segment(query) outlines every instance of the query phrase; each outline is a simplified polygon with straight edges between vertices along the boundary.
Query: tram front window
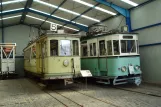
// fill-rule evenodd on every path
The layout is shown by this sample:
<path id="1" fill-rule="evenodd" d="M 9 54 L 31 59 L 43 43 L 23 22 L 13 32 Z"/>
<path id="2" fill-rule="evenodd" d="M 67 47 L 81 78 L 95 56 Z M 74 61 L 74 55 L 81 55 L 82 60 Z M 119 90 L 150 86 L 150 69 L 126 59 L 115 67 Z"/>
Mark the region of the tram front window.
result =
<path id="1" fill-rule="evenodd" d="M 136 49 L 135 40 L 121 40 L 121 52 L 124 53 L 135 53 L 136 51 Z"/>
<path id="2" fill-rule="evenodd" d="M 50 56 L 58 56 L 58 40 L 50 40 Z"/>
<path id="3" fill-rule="evenodd" d="M 71 41 L 69 40 L 60 40 L 60 56 L 71 56 Z"/>
<path id="4" fill-rule="evenodd" d="M 79 49 L 78 40 L 74 40 L 72 41 L 73 45 L 73 55 L 79 55 Z"/>
<path id="5" fill-rule="evenodd" d="M 120 54 L 119 47 L 119 40 L 113 40 L 113 45 L 114 55 L 119 55 Z"/>

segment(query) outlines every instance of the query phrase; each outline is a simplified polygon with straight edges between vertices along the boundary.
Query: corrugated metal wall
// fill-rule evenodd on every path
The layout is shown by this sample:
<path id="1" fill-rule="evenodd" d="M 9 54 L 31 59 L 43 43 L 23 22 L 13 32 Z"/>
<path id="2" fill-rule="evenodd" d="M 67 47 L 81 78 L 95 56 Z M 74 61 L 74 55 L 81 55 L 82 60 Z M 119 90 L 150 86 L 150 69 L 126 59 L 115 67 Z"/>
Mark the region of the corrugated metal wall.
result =
<path id="1" fill-rule="evenodd" d="M 155 46 L 141 47 L 140 50 L 141 58 L 141 62 L 143 74 L 144 81 L 152 83 L 161 83 L 161 45 L 157 45 Z M 139 8 L 137 8 L 131 11 L 131 19 L 132 27 L 133 29 L 137 29 L 143 27 L 155 24 L 161 22 L 161 16 L 160 12 L 161 8 L 161 0 L 157 0 L 150 3 Z M 140 45 L 156 43 L 161 42 L 161 26 L 157 26 L 153 27 L 137 31 L 138 34 L 139 32 L 139 39 Z"/>

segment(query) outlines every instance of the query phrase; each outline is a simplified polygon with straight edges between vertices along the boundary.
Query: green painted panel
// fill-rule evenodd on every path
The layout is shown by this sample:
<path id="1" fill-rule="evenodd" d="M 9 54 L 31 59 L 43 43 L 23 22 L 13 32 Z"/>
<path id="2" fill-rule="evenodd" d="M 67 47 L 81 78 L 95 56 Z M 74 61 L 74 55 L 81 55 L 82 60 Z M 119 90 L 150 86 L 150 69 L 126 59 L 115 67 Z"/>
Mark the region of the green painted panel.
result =
<path id="1" fill-rule="evenodd" d="M 107 61 L 106 63 L 106 58 L 82 58 L 81 60 L 81 64 L 82 70 L 90 70 L 92 72 L 93 76 L 124 76 L 129 74 L 128 68 L 129 64 L 134 66 L 139 65 L 140 67 L 140 57 L 138 56 L 135 56 L 131 57 L 109 57 L 108 56 Z M 121 71 L 121 67 L 124 67 L 122 66 L 126 66 L 127 70 L 125 72 Z M 139 70 L 135 70 L 135 74 L 139 74 L 142 72 Z M 106 69 L 106 65 L 107 63 L 107 67 Z"/>
<path id="2" fill-rule="evenodd" d="M 98 58 L 82 58 L 81 61 L 81 69 L 84 70 L 90 70 L 93 76 L 100 76 L 100 73 L 98 67 Z"/>
<path id="3" fill-rule="evenodd" d="M 117 57 L 113 58 L 115 57 L 111 58 L 108 58 L 107 63 L 108 61 L 108 75 L 111 76 L 117 76 L 120 75 L 118 76 L 128 75 L 128 68 L 129 64 L 132 64 L 133 66 L 138 65 L 140 66 L 140 57 L 138 56 L 134 57 L 136 56 L 132 57 L 119 57 L 115 58 Z M 127 70 L 124 72 L 123 72 L 120 70 L 118 69 L 124 66 L 126 66 Z M 135 74 L 137 74 L 141 73 L 140 69 L 139 71 L 137 71 L 135 69 Z"/>

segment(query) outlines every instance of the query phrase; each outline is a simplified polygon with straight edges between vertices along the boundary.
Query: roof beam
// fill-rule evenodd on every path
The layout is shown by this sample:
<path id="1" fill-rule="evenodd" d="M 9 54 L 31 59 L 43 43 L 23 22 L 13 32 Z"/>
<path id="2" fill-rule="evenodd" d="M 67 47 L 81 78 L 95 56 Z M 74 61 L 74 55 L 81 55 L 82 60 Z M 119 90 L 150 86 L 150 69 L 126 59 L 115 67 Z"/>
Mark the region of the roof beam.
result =
<path id="1" fill-rule="evenodd" d="M 28 12 L 26 11 L 25 10 L 22 14 L 22 16 L 20 20 L 20 23 L 24 23 L 24 21 Z M 27 0 L 26 4 L 24 9 L 27 10 L 25 9 L 30 8 L 33 2 L 33 0 Z"/>
<path id="2" fill-rule="evenodd" d="M 87 32 L 88 31 L 88 27 L 83 26 L 75 23 L 69 22 L 71 21 L 66 21 L 66 20 L 55 17 L 47 14 L 36 11 L 35 10 L 27 9 L 27 11 L 38 15 L 50 18 L 64 23 L 70 24 L 77 27 L 82 30 Z"/>
<path id="3" fill-rule="evenodd" d="M 59 8 L 60 7 L 68 0 L 63 0 L 63 2 L 60 2 L 62 3 L 58 6 L 59 7 L 55 9 L 50 15 L 53 15 Z M 45 21 L 42 22 L 40 26 L 42 26 L 48 18 L 48 16 L 45 20 Z"/>
<path id="4" fill-rule="evenodd" d="M 0 13 L 0 16 L 2 16 L 14 14 L 24 12 L 27 10 L 23 9 L 18 9 L 20 10 L 15 10 L 7 12 L 4 12 Z"/>
<path id="5" fill-rule="evenodd" d="M 75 17 L 76 18 L 74 18 L 69 21 L 73 21 L 79 18 L 80 17 L 82 17 L 80 16 L 84 14 L 85 14 L 100 4 L 101 3 L 98 3 L 94 6 L 89 8 L 82 13 L 81 12 L 81 15 Z M 66 23 L 62 26 L 66 26 L 68 24 Z"/>
<path id="6" fill-rule="evenodd" d="M 126 25 L 128 26 L 129 30 L 129 32 L 133 31 L 131 29 L 131 25 L 130 12 L 129 10 L 118 6 L 112 3 L 108 2 L 105 0 L 94 0 L 97 2 L 112 8 L 122 15 L 126 18 Z"/>

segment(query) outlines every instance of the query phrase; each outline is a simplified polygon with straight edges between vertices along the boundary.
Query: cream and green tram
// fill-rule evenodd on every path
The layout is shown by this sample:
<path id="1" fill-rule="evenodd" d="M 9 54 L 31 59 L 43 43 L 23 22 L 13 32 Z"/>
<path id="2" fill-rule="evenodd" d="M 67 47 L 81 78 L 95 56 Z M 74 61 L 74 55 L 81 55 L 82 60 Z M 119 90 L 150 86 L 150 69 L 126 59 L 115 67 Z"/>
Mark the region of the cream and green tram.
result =
<path id="1" fill-rule="evenodd" d="M 141 82 L 141 77 L 140 62 L 140 58 L 138 46 L 138 38 L 137 34 L 123 34 L 119 33 L 121 34 L 106 34 L 98 36 L 88 37 L 86 37 L 82 38 L 81 43 L 81 50 L 82 55 L 81 62 L 81 68 L 82 70 L 86 69 L 90 70 L 93 76 L 93 77 L 97 78 L 97 82 L 102 83 L 108 84 L 112 83 L 114 85 L 125 84 L 131 82 L 137 84 L 138 86 Z"/>
<path id="2" fill-rule="evenodd" d="M 79 35 L 63 34 L 52 34 L 48 35 L 42 36 L 41 37 L 37 39 L 33 42 L 28 45 L 24 50 L 24 67 L 25 73 L 34 75 L 44 80 L 69 79 L 78 77 L 80 74 L 80 38 L 77 36 Z"/>

